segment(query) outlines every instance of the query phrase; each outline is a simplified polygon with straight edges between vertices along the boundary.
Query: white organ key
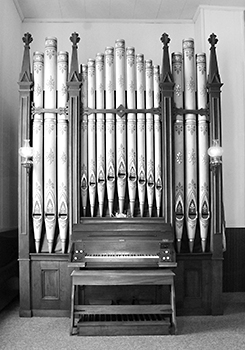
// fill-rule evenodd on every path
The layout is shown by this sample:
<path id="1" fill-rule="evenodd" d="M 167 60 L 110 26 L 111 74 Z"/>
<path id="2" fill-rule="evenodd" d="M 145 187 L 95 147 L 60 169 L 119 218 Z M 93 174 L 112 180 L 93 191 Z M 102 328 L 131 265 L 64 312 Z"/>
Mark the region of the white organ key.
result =
<path id="1" fill-rule="evenodd" d="M 114 253 L 116 254 L 89 254 L 85 255 L 85 258 L 88 259 L 99 259 L 108 258 L 119 259 L 117 258 L 124 259 L 140 259 L 144 258 L 149 259 L 159 259 L 159 255 L 152 254 L 118 254 Z"/>

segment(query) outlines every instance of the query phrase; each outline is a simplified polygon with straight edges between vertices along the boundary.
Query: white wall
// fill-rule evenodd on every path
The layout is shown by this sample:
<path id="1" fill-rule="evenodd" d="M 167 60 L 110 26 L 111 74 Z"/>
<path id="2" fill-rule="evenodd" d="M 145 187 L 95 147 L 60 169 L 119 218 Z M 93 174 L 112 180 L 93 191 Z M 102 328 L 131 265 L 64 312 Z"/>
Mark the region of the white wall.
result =
<path id="1" fill-rule="evenodd" d="M 14 5 L 12 1 L 6 0 L 1 0 L 0 19 L 0 109 L 0 231 L 8 229 L 16 228 L 18 223 L 18 206 L 17 208 L 18 198 L 17 190 L 18 182 L 18 154 L 18 119 L 19 104 L 18 87 L 17 83 L 21 64 L 20 60 L 22 47 L 21 34 L 21 21 Z"/>
<path id="2" fill-rule="evenodd" d="M 213 31 L 219 39 L 217 46 L 217 53 L 219 68 L 219 72 L 223 83 L 221 99 L 222 99 L 223 143 L 224 152 L 223 159 L 224 195 L 224 200 L 226 215 L 226 221 L 227 227 L 245 227 L 245 217 L 244 213 L 245 207 L 245 157 L 244 153 L 245 147 L 245 106 L 244 102 L 245 96 L 245 57 L 244 18 L 244 13 L 242 9 L 228 8 L 203 7 L 200 12 L 201 20 L 203 24 L 203 29 L 202 36 L 208 38 Z M 208 52 L 209 46 L 207 43 L 205 50 Z"/>

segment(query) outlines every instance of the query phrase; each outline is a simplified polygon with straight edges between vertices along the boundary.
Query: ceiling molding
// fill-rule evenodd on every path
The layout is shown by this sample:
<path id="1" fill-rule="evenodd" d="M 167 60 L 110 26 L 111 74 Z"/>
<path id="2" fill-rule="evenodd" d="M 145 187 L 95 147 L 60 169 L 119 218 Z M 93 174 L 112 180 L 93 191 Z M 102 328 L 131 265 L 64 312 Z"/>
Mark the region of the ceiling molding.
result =
<path id="1" fill-rule="evenodd" d="M 63 19 L 53 18 L 48 19 L 46 18 L 24 18 L 23 22 L 26 23 L 124 23 L 153 24 L 166 24 L 164 23 L 173 24 L 182 24 L 184 23 L 189 24 L 193 23 L 193 20 L 185 19 L 162 19 L 160 20 L 154 19 L 103 19 L 93 18 L 95 19 L 67 18 L 61 18 Z"/>
<path id="2" fill-rule="evenodd" d="M 238 6 L 229 6 L 207 5 L 199 5 L 197 9 L 196 14 L 201 9 L 206 10 L 219 11 L 243 11 L 245 10 L 245 6 L 240 7 Z M 195 17 L 194 15 L 193 19 Z"/>
<path id="3" fill-rule="evenodd" d="M 20 18 L 23 23 L 25 19 L 25 18 L 23 14 L 22 10 L 19 4 L 19 1 L 17 0 L 13 0 L 13 2 L 15 6 Z"/>

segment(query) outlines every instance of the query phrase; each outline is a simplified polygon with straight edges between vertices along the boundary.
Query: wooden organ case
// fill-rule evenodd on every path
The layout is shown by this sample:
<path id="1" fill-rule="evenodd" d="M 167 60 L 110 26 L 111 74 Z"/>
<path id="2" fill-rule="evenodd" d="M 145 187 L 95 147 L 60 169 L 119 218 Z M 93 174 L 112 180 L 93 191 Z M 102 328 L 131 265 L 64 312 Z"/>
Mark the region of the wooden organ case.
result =
<path id="1" fill-rule="evenodd" d="M 126 48 L 123 40 L 116 41 L 115 46 L 106 48 L 105 53 L 97 56 L 79 69 L 77 50 L 80 38 L 76 32 L 71 35 L 72 49 L 70 71 L 68 67 L 68 54 L 64 52 L 57 53 L 57 38 L 46 38 L 44 53 L 38 52 L 33 53 L 33 64 L 30 63 L 30 52 L 31 35 L 27 33 L 23 36 L 24 48 L 23 62 L 19 82 L 20 101 L 19 146 L 23 146 L 24 140 L 29 139 L 33 148 L 33 167 L 29 167 L 30 162 L 26 162 L 24 168 L 19 162 L 19 256 L 20 278 L 20 316 L 68 316 L 70 312 L 70 275 L 73 269 L 155 269 L 174 268 L 176 295 L 177 315 L 222 313 L 223 210 L 222 201 L 222 164 L 210 165 L 206 150 L 217 140 L 221 145 L 221 106 L 220 99 L 221 85 L 216 55 L 216 37 L 213 33 L 209 39 L 211 47 L 209 73 L 206 78 L 206 54 L 195 55 L 193 39 L 183 40 L 183 53 L 172 53 L 172 63 L 169 56 L 169 38 L 167 34 L 162 34 L 163 56 L 161 71 L 141 54 L 136 54 L 134 48 Z M 140 286 L 125 289 L 121 287 L 111 293 L 109 288 L 96 291 L 91 287 L 83 290 L 85 301 L 107 294 L 113 303 L 117 291 L 122 302 L 131 298 L 131 303 L 158 302 L 161 294 L 156 286 Z"/>

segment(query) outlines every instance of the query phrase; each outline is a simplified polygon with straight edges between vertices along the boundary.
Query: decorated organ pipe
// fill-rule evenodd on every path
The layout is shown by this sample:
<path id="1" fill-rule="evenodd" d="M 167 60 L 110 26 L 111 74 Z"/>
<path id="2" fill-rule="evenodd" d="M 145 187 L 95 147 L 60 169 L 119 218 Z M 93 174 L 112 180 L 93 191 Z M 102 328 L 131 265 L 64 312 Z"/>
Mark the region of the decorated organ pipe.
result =
<path id="1" fill-rule="evenodd" d="M 104 113 L 97 113 L 96 118 L 96 130 L 97 140 L 96 145 L 97 143 L 96 156 L 97 160 L 96 164 L 97 172 L 97 188 L 98 194 L 99 214 L 102 218 L 103 212 L 105 193 L 105 171 L 106 173 L 105 164 L 105 128 Z M 96 96 L 97 108 L 101 110 L 104 106 L 104 54 L 99 53 L 96 57 L 95 69 L 96 77 L 96 92 L 97 92 Z"/>
<path id="2" fill-rule="evenodd" d="M 56 169 L 56 161 L 57 157 L 56 148 L 56 114 L 51 110 L 56 108 L 57 70 L 57 38 L 46 38 L 45 44 L 44 67 L 44 86 L 45 90 L 44 99 L 44 106 L 46 110 L 44 114 L 44 188 L 44 209 L 46 233 L 49 252 L 52 253 L 56 226 L 57 212 L 57 197 L 56 190 L 57 186 Z M 46 111 L 50 109 L 51 111 Z"/>
<path id="3" fill-rule="evenodd" d="M 155 178 L 154 169 L 155 165 L 154 158 L 154 136 L 153 132 L 154 128 L 153 118 L 153 114 L 148 112 L 146 115 L 146 146 L 147 144 L 146 151 L 146 164 L 147 194 L 148 204 L 149 216 L 152 217 L 153 204 L 154 196 Z M 151 109 L 153 106 L 153 68 L 151 60 L 146 60 L 145 65 L 145 71 L 146 93 L 146 109 Z"/>
<path id="4" fill-rule="evenodd" d="M 162 142 L 161 133 L 161 119 L 158 113 L 154 115 L 154 142 L 155 158 L 154 156 L 155 162 L 155 195 L 156 205 L 157 217 L 161 217 L 161 208 L 162 196 L 164 196 L 163 192 L 162 167 L 162 157 L 161 146 Z M 153 104 L 154 108 L 159 109 L 160 103 L 160 73 L 158 65 L 153 65 L 153 83 L 154 99 Z"/>
<path id="5" fill-rule="evenodd" d="M 173 127 L 174 139 L 173 153 L 174 161 L 174 211 L 175 215 L 174 220 L 177 248 L 178 252 L 180 252 L 183 232 L 184 226 L 185 199 L 184 198 L 184 162 L 184 126 L 183 115 L 177 112 L 173 121 L 174 125 Z M 182 53 L 177 52 L 172 54 L 172 66 L 173 78 L 175 83 L 173 100 L 176 108 L 183 108 L 183 64 Z"/>
<path id="6" fill-rule="evenodd" d="M 108 112 L 106 114 L 106 174 L 107 194 L 108 202 L 109 216 L 113 216 L 113 207 L 115 191 L 116 181 L 116 170 L 115 166 L 116 162 L 115 155 L 115 117 L 114 113 Z M 106 109 L 112 109 L 114 106 L 114 47 L 107 47 L 105 50 L 105 85 L 106 93 L 105 91 L 106 105 Z"/>
<path id="7" fill-rule="evenodd" d="M 189 241 L 189 248 L 192 253 L 193 250 L 196 230 L 198 210 L 197 199 L 197 136 L 196 115 L 192 112 L 188 111 L 185 115 L 185 157 L 186 163 L 185 172 L 186 184 L 185 189 L 186 217 L 187 233 Z M 188 110 L 195 110 L 196 106 L 195 93 L 195 84 L 194 43 L 194 39 L 183 40 L 183 50 L 184 72 L 184 98 L 185 108 Z"/>
<path id="8" fill-rule="evenodd" d="M 87 203 L 88 199 L 88 115 L 84 112 L 81 117 L 81 196 L 82 216 L 86 216 Z M 88 107 L 88 64 L 82 64 L 81 66 L 82 82 L 81 101 L 84 109 Z"/>
<path id="9" fill-rule="evenodd" d="M 94 216 L 96 196 L 96 192 L 97 188 L 96 183 L 97 176 L 96 169 L 96 127 L 95 114 L 94 112 L 88 115 L 88 170 L 89 192 L 89 197 L 91 216 Z M 88 64 L 88 107 L 94 109 L 95 107 L 95 59 L 89 59 Z"/>
<path id="10" fill-rule="evenodd" d="M 117 112 L 116 119 L 116 164 L 117 184 L 119 207 L 119 214 L 123 214 L 124 206 L 126 187 L 126 130 L 126 115 L 120 115 Z M 115 73 L 116 101 L 116 105 L 120 110 L 120 106 L 125 106 L 125 40 L 120 39 L 115 42 Z"/>
<path id="11" fill-rule="evenodd" d="M 199 202 L 199 220 L 200 232 L 202 251 L 205 252 L 208 233 L 210 216 L 209 193 L 209 161 L 208 157 L 209 137 L 208 133 L 209 125 L 208 119 L 206 114 L 198 114 L 198 168 L 199 180 L 198 184 Z M 198 109 L 205 109 L 207 105 L 207 91 L 206 87 L 207 83 L 206 70 L 206 55 L 203 53 L 197 54 L 196 59 L 197 71 L 196 69 L 197 79 L 197 105 Z"/>
<path id="12" fill-rule="evenodd" d="M 139 198 L 140 214 L 142 218 L 144 214 L 144 208 L 146 188 L 146 153 L 145 148 L 146 142 L 145 129 L 146 131 L 145 124 L 145 114 L 141 112 L 137 112 L 137 161 L 138 195 Z M 137 97 L 137 109 L 144 109 L 144 95 L 145 87 L 144 64 L 144 54 L 136 54 L 136 63 Z"/>
<path id="13" fill-rule="evenodd" d="M 134 211 L 136 195 L 137 167 L 136 169 L 136 113 L 128 113 L 127 118 L 127 155 L 128 171 L 128 188 L 130 207 L 130 213 L 133 218 L 134 215 Z M 126 60 L 127 82 L 127 107 L 130 109 L 135 109 L 136 106 L 135 101 L 135 49 L 131 47 L 126 49 Z"/>
<path id="14" fill-rule="evenodd" d="M 32 134 L 33 142 L 33 168 L 32 187 L 33 191 L 32 198 L 32 207 L 33 227 L 35 244 L 36 252 L 38 253 L 40 249 L 40 245 L 42 236 L 43 218 L 43 150 L 43 113 L 35 113 L 33 120 L 33 130 Z M 33 100 L 35 108 L 43 108 L 43 101 L 44 79 L 44 54 L 40 52 L 35 52 L 33 56 L 33 69 L 34 87 Z"/>
<path id="15" fill-rule="evenodd" d="M 58 215 L 59 235 L 61 243 L 62 252 L 65 253 L 68 228 L 68 197 L 69 199 L 68 192 L 68 123 L 65 112 L 65 109 L 67 101 L 67 90 L 68 68 L 68 52 L 59 52 L 57 58 L 57 108 L 63 108 L 63 112 L 59 113 L 57 116 L 57 207 Z"/>

